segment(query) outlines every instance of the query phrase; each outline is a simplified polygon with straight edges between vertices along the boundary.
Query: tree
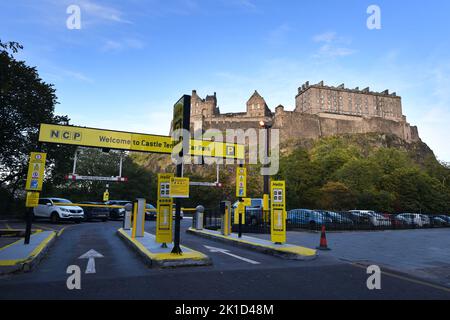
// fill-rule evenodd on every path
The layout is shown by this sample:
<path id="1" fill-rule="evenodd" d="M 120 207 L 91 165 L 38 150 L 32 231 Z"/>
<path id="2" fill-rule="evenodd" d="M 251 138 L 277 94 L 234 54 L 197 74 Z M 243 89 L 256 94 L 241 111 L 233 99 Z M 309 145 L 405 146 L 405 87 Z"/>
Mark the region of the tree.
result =
<path id="1" fill-rule="evenodd" d="M 22 48 L 17 42 L 2 43 L 0 39 L 0 188 L 6 190 L 12 197 L 17 198 L 19 190 L 23 190 L 25 182 L 30 151 L 39 151 L 38 138 L 39 123 L 45 123 L 55 124 L 68 123 L 68 116 L 58 116 L 53 113 L 57 100 L 54 87 L 44 82 L 39 76 L 36 68 L 27 66 L 24 61 L 16 61 L 13 55 Z M 56 146 L 48 146 L 44 151 L 48 152 L 48 173 L 55 173 L 55 166 L 62 168 L 68 160 L 67 154 L 73 148 L 68 148 L 56 150 Z"/>
<path id="2" fill-rule="evenodd" d="M 344 184 L 340 182 L 328 182 L 320 189 L 321 193 L 321 197 L 319 202 L 320 208 L 331 210 L 338 210 L 340 211 L 352 209 L 355 202 L 354 196 L 349 188 Z"/>

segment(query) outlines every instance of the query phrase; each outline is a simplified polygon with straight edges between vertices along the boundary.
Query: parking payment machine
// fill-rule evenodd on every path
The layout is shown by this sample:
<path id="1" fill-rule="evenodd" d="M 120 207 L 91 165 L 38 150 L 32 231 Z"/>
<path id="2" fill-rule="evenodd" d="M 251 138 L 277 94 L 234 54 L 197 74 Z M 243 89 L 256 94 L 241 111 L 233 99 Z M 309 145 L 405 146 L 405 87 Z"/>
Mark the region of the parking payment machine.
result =
<path id="1" fill-rule="evenodd" d="M 220 210 L 222 217 L 221 229 L 222 235 L 229 236 L 231 233 L 231 202 L 227 201 L 222 201 L 220 204 Z"/>
<path id="2" fill-rule="evenodd" d="M 157 243 L 161 243 L 164 245 L 168 243 L 172 243 L 173 239 L 172 224 L 173 226 L 173 200 L 170 196 L 170 180 L 175 176 L 172 174 L 158 174 L 158 199 L 157 203 L 156 240 Z"/>
<path id="3" fill-rule="evenodd" d="M 286 212 L 285 189 L 285 181 L 272 181 L 271 184 L 271 241 L 277 244 L 282 244 L 286 242 Z"/>

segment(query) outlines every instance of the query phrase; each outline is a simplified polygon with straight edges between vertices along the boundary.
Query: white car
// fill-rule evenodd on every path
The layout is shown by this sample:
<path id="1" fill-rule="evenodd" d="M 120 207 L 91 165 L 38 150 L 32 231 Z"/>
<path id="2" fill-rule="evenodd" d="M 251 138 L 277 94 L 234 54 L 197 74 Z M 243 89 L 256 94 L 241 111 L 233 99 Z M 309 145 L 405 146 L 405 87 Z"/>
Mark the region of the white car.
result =
<path id="1" fill-rule="evenodd" d="M 397 215 L 397 217 L 400 217 L 406 221 L 409 225 L 415 225 L 413 226 L 423 227 L 425 223 L 420 214 L 410 213 L 405 213 Z"/>
<path id="2" fill-rule="evenodd" d="M 355 217 L 363 219 L 361 220 L 367 219 L 373 227 L 391 227 L 391 223 L 389 219 L 383 216 L 382 215 L 370 210 L 352 210 L 348 211 Z"/>
<path id="3" fill-rule="evenodd" d="M 62 204 L 66 203 L 68 204 L 73 203 L 67 199 L 57 198 L 41 198 L 37 207 L 34 208 L 33 212 L 35 218 L 50 218 L 52 223 L 57 223 L 60 221 L 74 221 L 78 223 L 84 219 L 84 212 L 82 208 L 77 206 L 73 206 L 55 205 L 53 204 Z"/>

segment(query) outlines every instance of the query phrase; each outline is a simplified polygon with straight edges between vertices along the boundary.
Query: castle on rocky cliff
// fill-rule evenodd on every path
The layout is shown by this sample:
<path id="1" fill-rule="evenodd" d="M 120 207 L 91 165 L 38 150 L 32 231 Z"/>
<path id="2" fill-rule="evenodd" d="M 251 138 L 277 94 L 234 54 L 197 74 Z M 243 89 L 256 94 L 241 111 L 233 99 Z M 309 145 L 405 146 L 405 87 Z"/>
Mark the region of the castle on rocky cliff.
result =
<path id="1" fill-rule="evenodd" d="M 410 125 L 402 111 L 401 97 L 387 90 L 382 92 L 372 92 L 369 88 L 361 89 L 357 88 L 353 89 L 346 88 L 344 84 L 337 86 L 327 86 L 322 82 L 312 85 L 308 81 L 300 87 L 295 98 L 295 110 L 287 111 L 284 106 L 278 105 L 273 113 L 261 95 L 256 90 L 247 102 L 246 112 L 221 114 L 218 106 L 216 93 L 203 99 L 193 89 L 191 101 L 191 123 L 201 121 L 204 130 L 212 128 L 220 130 L 258 128 L 261 120 L 272 123 L 273 128 L 279 129 L 281 141 L 298 138 L 317 138 L 344 134 L 363 133 L 382 133 L 395 135 L 408 142 L 420 141 L 417 127 Z"/>

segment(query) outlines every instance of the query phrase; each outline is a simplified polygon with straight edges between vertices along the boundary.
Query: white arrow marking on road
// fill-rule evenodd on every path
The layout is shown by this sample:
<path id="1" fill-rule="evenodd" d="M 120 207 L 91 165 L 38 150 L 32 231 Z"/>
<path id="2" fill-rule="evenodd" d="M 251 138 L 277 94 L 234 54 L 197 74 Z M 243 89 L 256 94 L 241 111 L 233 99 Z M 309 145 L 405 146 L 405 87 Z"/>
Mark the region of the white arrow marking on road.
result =
<path id="1" fill-rule="evenodd" d="M 95 266 L 95 258 L 103 258 L 104 256 L 96 251 L 92 249 L 90 250 L 78 258 L 81 259 L 88 259 L 88 263 L 86 269 L 85 274 L 89 274 L 96 273 Z"/>
<path id="2" fill-rule="evenodd" d="M 229 252 L 229 250 L 218 248 L 204 245 L 206 246 L 203 246 L 209 250 L 209 251 L 214 253 L 215 252 L 222 253 L 227 255 L 241 260 L 247 262 L 251 264 L 259 264 L 261 263 L 250 259 L 249 259 L 233 254 Z"/>

